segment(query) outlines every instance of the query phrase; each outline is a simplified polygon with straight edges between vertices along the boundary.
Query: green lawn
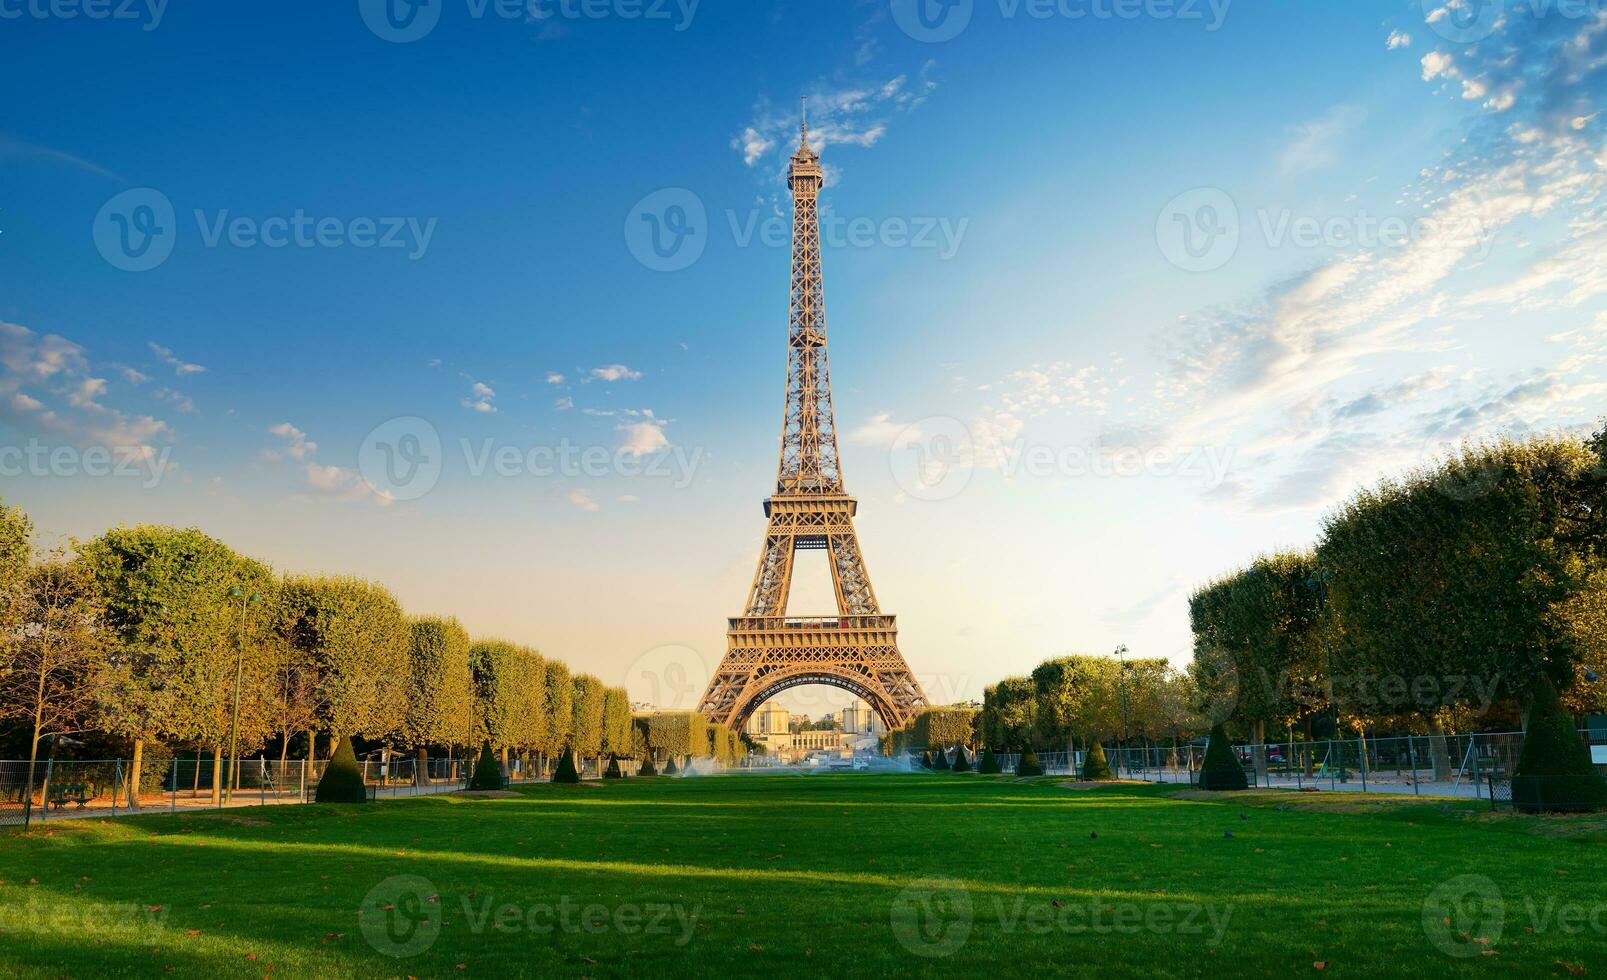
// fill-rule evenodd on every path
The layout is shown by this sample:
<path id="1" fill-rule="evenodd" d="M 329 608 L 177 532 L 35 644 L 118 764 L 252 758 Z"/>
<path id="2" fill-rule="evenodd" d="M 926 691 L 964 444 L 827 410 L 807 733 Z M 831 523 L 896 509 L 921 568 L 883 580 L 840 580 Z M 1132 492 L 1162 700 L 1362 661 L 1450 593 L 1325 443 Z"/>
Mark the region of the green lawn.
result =
<path id="1" fill-rule="evenodd" d="M 291 806 L 121 820 L 66 821 L 0 837 L 0 976 L 176 976 L 745 975 L 1194 976 L 1291 974 L 1334 976 L 1534 976 L 1607 973 L 1607 834 L 1598 818 L 1493 818 L 1473 804 L 1385 802 L 1319 794 L 1259 794 L 1218 801 L 1182 799 L 1163 787 L 1122 786 L 1077 793 L 1054 779 L 1027 781 L 972 775 L 737 776 L 532 786 L 506 799 L 418 798 L 347 807 Z M 1435 893 L 1467 899 L 1440 915 Z"/>

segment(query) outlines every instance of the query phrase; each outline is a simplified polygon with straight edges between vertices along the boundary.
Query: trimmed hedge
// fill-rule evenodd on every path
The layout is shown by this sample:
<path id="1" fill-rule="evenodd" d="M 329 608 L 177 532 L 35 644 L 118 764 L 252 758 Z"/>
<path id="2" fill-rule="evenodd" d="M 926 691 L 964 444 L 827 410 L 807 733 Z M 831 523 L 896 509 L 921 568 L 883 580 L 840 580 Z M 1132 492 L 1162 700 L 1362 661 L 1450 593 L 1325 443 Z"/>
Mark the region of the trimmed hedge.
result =
<path id="1" fill-rule="evenodd" d="M 1085 781 L 1106 781 L 1114 779 L 1101 743 L 1095 739 L 1084 760 L 1081 774 L 1081 778 Z"/>
<path id="2" fill-rule="evenodd" d="M 469 790 L 500 790 L 506 788 L 506 780 L 497 759 L 493 753 L 490 740 L 483 742 L 482 750 L 473 771 L 469 785 Z"/>
<path id="3" fill-rule="evenodd" d="M 603 775 L 605 779 L 620 779 L 624 778 L 624 774 L 619 764 L 618 758 L 614 755 L 610 754 L 609 759 L 609 763 Z"/>
<path id="4" fill-rule="evenodd" d="M 978 772 L 984 774 L 999 774 L 1002 770 L 996 755 L 991 748 L 986 748 L 983 753 L 977 768 Z"/>
<path id="5" fill-rule="evenodd" d="M 951 767 L 947 755 L 947 751 L 943 749 L 935 749 L 932 754 L 932 769 L 936 771 L 950 771 Z"/>
<path id="6" fill-rule="evenodd" d="M 663 775 L 668 776 L 678 775 L 679 771 L 676 765 L 674 756 L 670 754 L 667 758 L 665 766 L 663 770 Z"/>
<path id="7" fill-rule="evenodd" d="M 1038 761 L 1034 752 L 1029 747 L 1021 755 L 1016 768 L 1016 775 L 1024 777 L 1029 776 L 1041 776 L 1045 774 L 1043 768 Z"/>
<path id="8" fill-rule="evenodd" d="M 651 752 L 647 752 L 643 754 L 641 764 L 636 774 L 637 778 L 650 777 L 655 777 L 659 774 L 654 764 L 653 757 Z"/>
<path id="9" fill-rule="evenodd" d="M 349 737 L 342 737 L 338 743 L 316 789 L 315 803 L 368 803 L 367 789 Z"/>
<path id="10" fill-rule="evenodd" d="M 951 766 L 952 772 L 969 772 L 973 769 L 973 765 L 965 746 L 961 745 L 956 747 L 955 752 L 955 758 Z"/>
<path id="11" fill-rule="evenodd" d="M 1597 772 L 1588 749 L 1574 728 L 1573 719 L 1561 702 L 1557 691 L 1547 678 L 1541 677 L 1533 686 L 1524 744 L 1511 781 L 1512 799 L 1515 808 L 1524 812 L 1581 812 L 1607 808 L 1607 784 Z"/>
<path id="12" fill-rule="evenodd" d="M 572 748 L 566 747 L 560 759 L 556 770 L 551 781 L 555 783 L 579 783 L 581 780 Z"/>
<path id="13" fill-rule="evenodd" d="M 1219 723 L 1211 729 L 1199 777 L 1199 789 L 1211 791 L 1231 791 L 1246 790 L 1248 786 L 1247 777 L 1225 733 L 1223 726 Z"/>

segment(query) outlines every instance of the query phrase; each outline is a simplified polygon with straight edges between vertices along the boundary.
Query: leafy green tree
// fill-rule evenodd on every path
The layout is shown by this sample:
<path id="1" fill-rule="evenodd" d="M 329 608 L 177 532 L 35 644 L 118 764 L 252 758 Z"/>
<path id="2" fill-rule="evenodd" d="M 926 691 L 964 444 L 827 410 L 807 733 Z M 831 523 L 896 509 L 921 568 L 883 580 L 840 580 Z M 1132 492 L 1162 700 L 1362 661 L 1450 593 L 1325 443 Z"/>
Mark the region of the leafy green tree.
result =
<path id="1" fill-rule="evenodd" d="M 427 758 L 429 745 L 468 745 L 474 699 L 469 635 L 455 618 L 421 617 L 410 622 L 408 700 L 399 733 L 403 743 L 414 746 L 421 762 Z"/>
<path id="2" fill-rule="evenodd" d="M 510 749 L 518 746 L 523 715 L 531 705 L 530 690 L 545 676 L 544 669 L 534 666 L 520 646 L 501 640 L 481 640 L 471 643 L 469 657 L 474 694 L 475 726 L 481 740 L 489 741 L 505 766 Z"/>
<path id="3" fill-rule="evenodd" d="M 105 608 L 89 568 L 81 562 L 68 561 L 59 552 L 23 571 L 21 584 L 15 587 L 13 629 L 0 652 L 0 720 L 18 721 L 29 734 L 28 788 L 33 786 L 41 739 L 82 732 L 94 723 L 97 698 L 104 680 L 109 637 L 105 622 Z"/>
<path id="4" fill-rule="evenodd" d="M 1329 631 L 1329 667 L 1334 677 L 1371 680 L 1366 691 L 1335 692 L 1361 715 L 1415 709 L 1430 716 L 1462 704 L 1486 709 L 1493 701 L 1524 697 L 1541 675 L 1562 686 L 1573 680 L 1582 652 L 1565 617 L 1553 613 L 1586 585 L 1601 535 L 1604 479 L 1599 457 L 1578 440 L 1554 437 L 1473 445 L 1431 467 L 1363 491 L 1327 519 L 1318 552 L 1319 565 L 1332 571 L 1327 607 L 1338 627 Z"/>
<path id="5" fill-rule="evenodd" d="M 1006 678 L 986 690 L 984 709 L 992 715 L 991 725 L 1003 749 L 1023 749 L 1031 746 L 1037 723 L 1038 704 L 1036 687 L 1030 677 L 1015 676 Z"/>
<path id="6" fill-rule="evenodd" d="M 311 655 L 318 673 L 318 697 L 322 727 L 338 737 L 357 736 L 379 740 L 397 733 L 405 721 L 408 703 L 411 633 L 406 616 L 392 594 L 382 586 L 354 577 L 288 576 L 281 586 L 278 607 L 278 629 L 295 647 Z"/>
<path id="7" fill-rule="evenodd" d="M 1045 661 L 1031 673 L 1035 712 L 1032 721 L 1037 738 L 1044 744 L 1061 744 L 1072 750 L 1076 740 L 1120 733 L 1122 729 L 1122 682 L 1117 661 L 1107 657 L 1074 654 Z"/>
<path id="8" fill-rule="evenodd" d="M 978 710 L 962 705 L 927 708 L 920 712 L 910 724 L 910 732 L 913 743 L 935 748 L 959 744 L 970 745 L 977 741 Z"/>
<path id="9" fill-rule="evenodd" d="M 220 790 L 221 758 L 233 714 L 233 695 L 237 660 L 241 666 L 240 744 L 256 745 L 269 729 L 270 617 L 276 582 L 270 569 L 195 529 L 144 525 L 114 528 L 79 547 L 79 556 L 94 576 L 115 641 L 109 656 L 107 682 L 102 695 L 99 728 L 133 742 L 130 782 L 139 785 L 144 743 L 159 736 L 213 749 L 214 795 Z M 269 609 L 243 600 L 254 594 L 269 598 Z"/>
<path id="10" fill-rule="evenodd" d="M 544 684 L 544 702 L 547 727 L 543 745 L 543 756 L 554 760 L 570 743 L 573 732 L 574 719 L 573 700 L 574 687 L 569 668 L 561 662 L 549 660 L 545 663 Z"/>
<path id="11" fill-rule="evenodd" d="M 31 539 L 33 528 L 28 515 L 20 508 L 8 506 L 0 501 L 0 603 L 4 602 L 6 596 L 21 585 L 32 559 Z"/>
<path id="12" fill-rule="evenodd" d="M 634 730 L 633 715 L 627 690 L 615 687 L 604 690 L 603 709 L 603 751 L 615 756 L 629 756 L 633 750 L 632 738 Z"/>
<path id="13" fill-rule="evenodd" d="M 604 697 L 605 688 L 602 682 L 592 675 L 581 674 L 574 677 L 572 703 L 572 732 L 570 744 L 577 758 L 597 758 L 601 755 L 603 744 Z"/>

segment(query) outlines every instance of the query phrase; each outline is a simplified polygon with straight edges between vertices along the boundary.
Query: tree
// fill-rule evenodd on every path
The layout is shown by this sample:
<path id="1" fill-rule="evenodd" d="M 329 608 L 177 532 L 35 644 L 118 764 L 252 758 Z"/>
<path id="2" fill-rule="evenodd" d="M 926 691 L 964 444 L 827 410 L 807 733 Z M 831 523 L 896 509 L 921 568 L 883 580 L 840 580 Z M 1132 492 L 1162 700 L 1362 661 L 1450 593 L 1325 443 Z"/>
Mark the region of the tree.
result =
<path id="1" fill-rule="evenodd" d="M 1122 681 L 1118 661 L 1105 657 L 1076 654 L 1044 661 L 1031 674 L 1034 713 L 1031 727 L 1044 744 L 1064 744 L 1071 751 L 1074 740 L 1121 733 L 1122 727 Z"/>
<path id="2" fill-rule="evenodd" d="M 474 698 L 474 686 L 470 663 L 470 639 L 462 626 L 453 618 L 421 617 L 411 621 L 407 680 L 408 698 L 399 734 L 404 743 L 416 747 L 421 762 L 428 758 L 428 745 L 468 744 Z"/>
<path id="3" fill-rule="evenodd" d="M 487 740 L 482 743 L 482 750 L 475 765 L 468 789 L 473 790 L 501 790 L 506 788 L 504 772 L 493 753 L 491 741 Z"/>
<path id="4" fill-rule="evenodd" d="M 275 597 L 275 580 L 268 566 L 240 555 L 221 542 L 194 529 L 141 525 L 112 529 L 78 548 L 80 558 L 92 572 L 115 637 L 101 699 L 99 728 L 133 742 L 130 784 L 139 785 L 144 742 L 164 736 L 213 749 L 214 796 L 220 789 L 222 751 L 234 716 L 234 685 L 237 661 L 241 666 L 240 732 L 242 744 L 251 745 L 269 731 L 268 667 L 272 616 L 247 599 L 252 595 Z"/>
<path id="5" fill-rule="evenodd" d="M 1096 739 L 1092 744 L 1086 756 L 1082 767 L 1081 778 L 1086 781 L 1106 781 L 1114 778 L 1101 743 Z"/>
<path id="6" fill-rule="evenodd" d="M 481 739 L 490 741 L 505 766 L 510 749 L 526 744 L 525 737 L 539 733 L 531 729 L 532 717 L 538 715 L 545 721 L 542 710 L 546 671 L 552 665 L 543 663 L 532 651 L 503 640 L 483 640 L 471 643 L 469 660 L 474 692 L 475 725 Z"/>
<path id="7" fill-rule="evenodd" d="M 340 737 L 337 742 L 327 766 L 316 788 L 315 803 L 368 803 L 367 787 L 355 755 L 350 737 Z"/>
<path id="8" fill-rule="evenodd" d="M 709 753 L 706 719 L 699 712 L 664 712 L 651 715 L 644 718 L 646 739 L 650 751 L 661 754 L 673 762 L 678 757 L 684 759 L 704 756 Z M 663 773 L 668 775 L 673 772 L 667 765 Z"/>
<path id="9" fill-rule="evenodd" d="M 1328 664 L 1335 677 L 1372 679 L 1368 691 L 1336 691 L 1336 698 L 1367 714 L 1414 709 L 1433 717 L 1442 709 L 1524 697 L 1541 674 L 1557 685 L 1572 681 L 1581 651 L 1565 618 L 1552 612 L 1588 583 L 1589 557 L 1600 542 L 1603 479 L 1599 457 L 1579 441 L 1559 437 L 1472 445 L 1433 466 L 1363 491 L 1326 520 L 1317 559 L 1333 575 L 1328 590 L 1328 611 L 1335 619 Z"/>
<path id="10" fill-rule="evenodd" d="M 569 744 L 574 724 L 573 699 L 573 684 L 569 669 L 564 663 L 549 660 L 544 667 L 544 707 L 547 728 L 542 751 L 546 758 L 556 758 Z"/>
<path id="11" fill-rule="evenodd" d="M 1248 781 L 1233 748 L 1226 735 L 1222 725 L 1218 724 L 1211 729 L 1199 777 L 1199 786 L 1201 790 L 1220 791 L 1245 790 L 1248 786 Z"/>
<path id="12" fill-rule="evenodd" d="M 0 604 L 16 589 L 20 587 L 29 568 L 32 555 L 30 542 L 33 530 L 31 521 L 25 512 L 19 508 L 8 506 L 0 501 Z"/>
<path id="13" fill-rule="evenodd" d="M 597 758 L 601 755 L 603 743 L 604 697 L 605 688 L 602 682 L 592 675 L 580 674 L 573 679 L 572 715 L 573 719 L 570 745 L 577 758 Z"/>
<path id="14" fill-rule="evenodd" d="M 978 710 L 962 705 L 926 708 L 915 717 L 909 726 L 913 743 L 936 748 L 961 744 L 973 744 L 977 738 L 977 721 L 979 714 Z"/>
<path id="15" fill-rule="evenodd" d="M 1036 726 L 1037 706 L 1037 692 L 1031 677 L 1007 677 L 985 690 L 984 714 L 991 717 L 987 724 L 1003 748 L 1018 749 L 1030 747 Z"/>
<path id="16" fill-rule="evenodd" d="M 323 577 L 289 576 L 281 586 L 277 622 L 281 633 L 297 648 L 311 655 L 318 674 L 318 699 L 323 727 L 338 737 L 357 736 L 379 739 L 394 735 L 404 722 L 408 705 L 409 650 L 412 636 L 405 614 L 391 593 L 380 585 L 353 577 Z"/>
<path id="17" fill-rule="evenodd" d="M 1597 772 L 1588 749 L 1578 734 L 1573 721 L 1550 681 L 1543 675 L 1535 680 L 1522 750 L 1512 780 L 1512 800 L 1516 807 L 1527 812 L 1607 810 L 1607 783 Z"/>
<path id="18" fill-rule="evenodd" d="M 603 708 L 603 751 L 614 756 L 629 756 L 633 750 L 632 738 L 634 730 L 633 717 L 628 693 L 625 688 L 609 688 L 604 691 Z"/>
<path id="19" fill-rule="evenodd" d="M 79 732 L 93 724 L 97 699 L 104 677 L 108 642 L 104 606 L 89 568 L 80 562 L 70 562 L 59 552 L 23 572 L 20 585 L 14 587 L 14 609 L 8 643 L 0 650 L 0 720 L 20 720 L 31 736 L 26 791 L 32 793 L 41 739 Z"/>

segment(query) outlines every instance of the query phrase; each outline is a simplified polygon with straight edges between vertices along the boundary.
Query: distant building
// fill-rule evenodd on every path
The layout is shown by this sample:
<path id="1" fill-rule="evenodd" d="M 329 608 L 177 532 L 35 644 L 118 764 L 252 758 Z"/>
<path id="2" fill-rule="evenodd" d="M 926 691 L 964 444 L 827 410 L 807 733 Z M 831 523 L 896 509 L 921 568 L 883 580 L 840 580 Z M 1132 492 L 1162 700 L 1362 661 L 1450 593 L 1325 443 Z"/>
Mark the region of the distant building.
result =
<path id="1" fill-rule="evenodd" d="M 840 720 L 842 730 L 846 733 L 865 736 L 878 736 L 886 732 L 879 716 L 862 701 L 856 699 L 851 705 L 843 709 Z"/>
<path id="2" fill-rule="evenodd" d="M 785 734 L 789 732 L 792 719 L 790 713 L 779 705 L 772 703 L 763 706 L 751 716 L 748 725 L 748 732 L 753 735 Z"/>

